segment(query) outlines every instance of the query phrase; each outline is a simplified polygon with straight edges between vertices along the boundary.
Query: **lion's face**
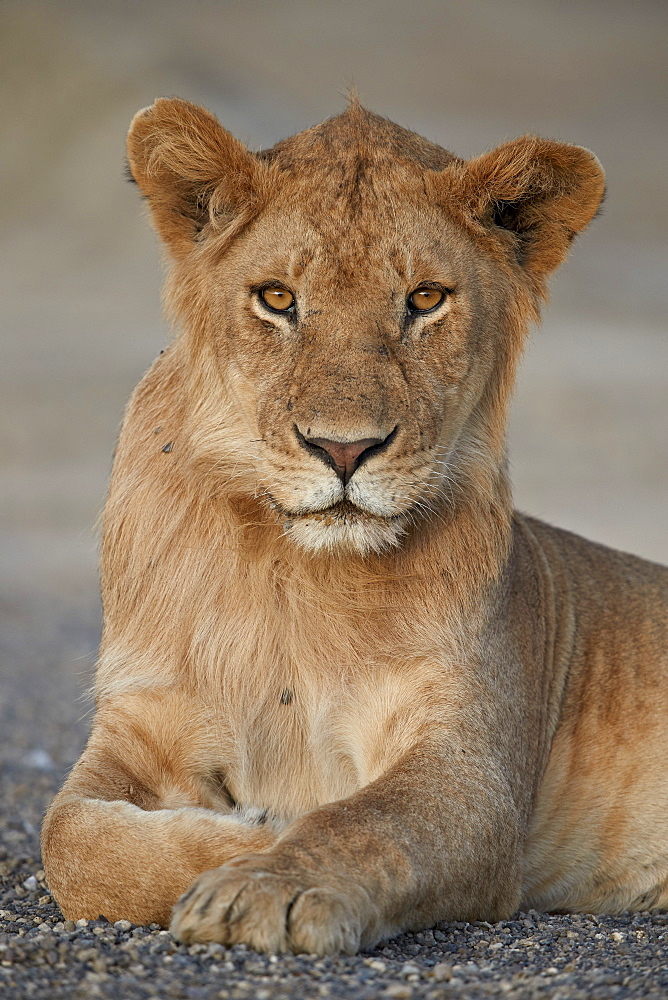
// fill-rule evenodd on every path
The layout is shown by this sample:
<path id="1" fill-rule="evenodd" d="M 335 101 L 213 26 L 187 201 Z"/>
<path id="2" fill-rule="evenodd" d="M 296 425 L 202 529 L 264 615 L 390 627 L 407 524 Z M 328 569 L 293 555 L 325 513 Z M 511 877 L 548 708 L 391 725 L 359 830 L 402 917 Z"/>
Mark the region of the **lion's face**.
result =
<path id="1" fill-rule="evenodd" d="M 340 546 L 380 550 L 397 543 L 409 523 L 436 509 L 457 485 L 457 442 L 495 364 L 500 315 L 492 269 L 484 259 L 475 260 L 472 240 L 442 213 L 416 203 L 399 204 L 383 216 L 372 205 L 353 222 L 343 213 L 319 211 L 311 194 L 312 210 L 290 208 L 289 199 L 259 217 L 221 258 L 218 271 L 209 282 L 213 327 L 220 339 L 220 373 L 231 397 L 239 401 L 244 427 L 244 446 L 256 469 L 258 495 L 284 518 L 286 532 L 300 545 L 315 550 Z"/>
<path id="2" fill-rule="evenodd" d="M 194 456 L 207 456 L 210 473 L 273 509 L 294 541 L 308 550 L 381 551 L 398 544 L 411 525 L 448 514 L 473 491 L 483 498 L 492 496 L 503 460 L 505 407 L 523 331 L 543 289 L 544 276 L 561 259 L 572 237 L 592 215 L 602 194 L 602 174 L 594 157 L 582 149 L 527 137 L 466 164 L 432 144 L 354 106 L 337 118 L 254 157 L 203 110 L 179 101 L 160 101 L 134 119 L 128 144 L 132 172 L 148 196 L 158 228 L 176 260 L 171 277 L 171 299 L 191 344 L 190 446 Z"/>

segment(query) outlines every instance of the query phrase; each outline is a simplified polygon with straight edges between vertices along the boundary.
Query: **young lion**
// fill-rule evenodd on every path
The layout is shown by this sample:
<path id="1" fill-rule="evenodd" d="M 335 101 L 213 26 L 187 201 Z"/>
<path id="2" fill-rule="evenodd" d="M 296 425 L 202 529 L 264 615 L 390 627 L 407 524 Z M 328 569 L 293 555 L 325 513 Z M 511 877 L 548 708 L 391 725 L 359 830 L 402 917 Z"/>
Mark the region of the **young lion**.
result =
<path id="1" fill-rule="evenodd" d="M 166 300 L 181 332 L 139 385 L 129 405 L 118 448 L 104 520 L 102 579 L 105 622 L 97 679 L 97 713 L 88 745 L 46 816 L 42 847 L 49 883 L 66 916 L 167 923 L 180 941 L 242 942 L 264 951 L 352 952 L 398 932 L 442 920 L 509 917 L 517 907 L 614 912 L 668 905 L 668 717 L 665 648 L 668 571 L 512 512 L 505 453 L 507 405 L 527 324 L 536 318 L 546 279 L 596 212 L 605 189 L 601 166 L 587 149 L 526 136 L 467 162 L 352 102 L 344 114 L 253 155 L 204 110 L 180 100 L 159 100 L 135 117 L 128 138 L 129 164 L 171 257 Z"/>

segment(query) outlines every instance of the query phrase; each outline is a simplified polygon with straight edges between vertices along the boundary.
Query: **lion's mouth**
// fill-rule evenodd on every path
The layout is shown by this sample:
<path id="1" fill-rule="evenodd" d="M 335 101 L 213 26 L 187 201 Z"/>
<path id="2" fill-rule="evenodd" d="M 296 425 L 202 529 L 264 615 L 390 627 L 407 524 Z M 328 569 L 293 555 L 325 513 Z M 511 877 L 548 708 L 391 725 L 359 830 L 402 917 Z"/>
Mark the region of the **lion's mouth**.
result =
<path id="1" fill-rule="evenodd" d="M 307 520 L 321 523 L 325 526 L 350 524 L 362 521 L 375 521 L 383 523 L 390 523 L 404 516 L 402 513 L 384 516 L 365 510 L 347 499 L 341 500 L 326 508 L 313 511 L 307 510 L 294 511 L 286 508 L 272 497 L 269 504 L 279 517 L 287 522 L 294 522 L 302 520 Z"/>
<path id="2" fill-rule="evenodd" d="M 355 551 L 362 556 L 371 552 L 382 553 L 398 546 L 406 532 L 411 516 L 405 512 L 384 515 L 368 511 L 347 499 L 343 499 L 325 508 L 313 510 L 290 510 L 271 497 L 265 495 L 284 533 L 301 548 L 313 554 L 317 552 Z"/>

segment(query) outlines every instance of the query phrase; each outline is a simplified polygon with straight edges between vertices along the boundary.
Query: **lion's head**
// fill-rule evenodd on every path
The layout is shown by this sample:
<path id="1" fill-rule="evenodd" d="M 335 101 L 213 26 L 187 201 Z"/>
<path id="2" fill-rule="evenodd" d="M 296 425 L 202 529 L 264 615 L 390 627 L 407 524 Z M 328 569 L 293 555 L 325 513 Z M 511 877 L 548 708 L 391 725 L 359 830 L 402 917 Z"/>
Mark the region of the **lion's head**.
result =
<path id="1" fill-rule="evenodd" d="M 181 324 L 189 387 L 185 404 L 188 441 L 193 466 L 230 491 L 259 498 L 282 517 L 286 533 L 307 550 L 379 551 L 397 545 L 410 526 L 423 518 L 442 517 L 474 495 L 490 503 L 502 487 L 506 404 L 526 323 L 535 317 L 547 274 L 562 260 L 572 239 L 593 217 L 603 195 L 603 173 L 596 158 L 583 148 L 526 136 L 468 162 L 351 102 L 345 113 L 258 154 L 249 151 L 204 110 L 181 100 L 159 100 L 134 118 L 128 140 L 130 171 L 148 199 L 156 226 L 172 257 L 167 299 Z"/>

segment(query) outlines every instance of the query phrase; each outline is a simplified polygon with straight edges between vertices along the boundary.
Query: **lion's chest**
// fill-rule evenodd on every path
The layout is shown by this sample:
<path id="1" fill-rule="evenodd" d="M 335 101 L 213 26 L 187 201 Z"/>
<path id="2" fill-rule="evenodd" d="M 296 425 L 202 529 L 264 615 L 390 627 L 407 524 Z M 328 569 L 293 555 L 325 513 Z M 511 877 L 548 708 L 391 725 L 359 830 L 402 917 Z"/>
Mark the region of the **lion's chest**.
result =
<path id="1" fill-rule="evenodd" d="M 222 750 L 220 767 L 230 794 L 241 805 L 265 808 L 276 814 L 293 817 L 322 804 L 344 798 L 379 777 L 450 713 L 448 706 L 454 704 L 453 685 L 461 684 L 461 671 L 456 669 L 458 645 L 444 626 L 435 601 L 433 615 L 388 615 L 384 594 L 360 595 L 357 589 L 347 604 L 322 591 L 304 591 L 304 584 L 283 574 L 279 584 L 250 564 L 245 567 L 248 589 L 255 601 L 237 601 L 238 585 L 230 586 L 229 597 L 213 622 L 204 622 L 200 633 L 213 637 L 210 649 L 202 649 L 208 678 L 215 679 L 215 709 Z"/>
<path id="2" fill-rule="evenodd" d="M 261 697 L 230 704 L 223 724 L 226 785 L 234 800 L 242 805 L 266 808 L 273 814 L 291 819 L 324 803 L 347 797 L 377 778 L 418 741 L 420 733 L 441 715 L 444 702 L 430 697 L 436 673 L 443 679 L 443 666 L 417 663 L 397 669 L 395 665 L 371 666 L 354 676 L 340 674 L 336 680 L 304 670 L 299 677 L 280 678 L 266 687 Z"/>
<path id="3" fill-rule="evenodd" d="M 315 711 L 314 699 L 310 695 L 286 686 L 271 699 L 267 698 L 244 716 L 234 714 L 226 721 L 230 734 L 226 756 L 227 787 L 237 803 L 269 809 L 272 813 L 290 818 L 309 810 L 322 803 L 344 797 L 352 793 L 364 782 L 354 758 L 354 750 L 340 732 L 347 714 L 343 704 L 322 703 Z"/>

